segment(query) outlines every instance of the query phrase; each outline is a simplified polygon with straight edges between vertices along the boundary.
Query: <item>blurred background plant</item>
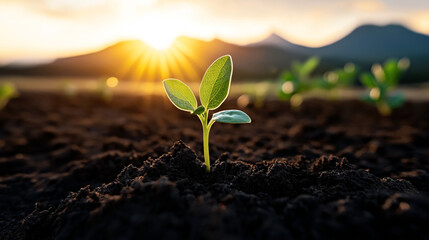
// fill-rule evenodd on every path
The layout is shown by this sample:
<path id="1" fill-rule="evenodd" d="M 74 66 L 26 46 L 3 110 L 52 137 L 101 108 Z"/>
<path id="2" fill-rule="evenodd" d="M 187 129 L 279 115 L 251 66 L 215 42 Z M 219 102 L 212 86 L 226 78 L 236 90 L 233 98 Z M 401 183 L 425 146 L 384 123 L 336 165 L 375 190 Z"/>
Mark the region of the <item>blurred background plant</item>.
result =
<path id="1" fill-rule="evenodd" d="M 237 105 L 243 108 L 247 106 L 252 103 L 255 107 L 260 109 L 264 106 L 266 99 L 272 89 L 270 89 L 271 85 L 268 79 L 267 81 L 264 81 L 252 84 L 245 84 L 243 87 L 243 94 L 238 97 L 237 100 Z"/>
<path id="2" fill-rule="evenodd" d="M 63 81 L 60 86 L 61 90 L 62 93 L 65 97 L 70 98 L 74 97 L 77 93 L 77 89 L 76 85 L 69 81 Z"/>
<path id="3" fill-rule="evenodd" d="M 119 83 L 119 82 L 118 78 L 114 77 L 110 77 L 106 79 L 104 79 L 99 81 L 94 90 L 94 93 L 100 97 L 103 101 L 107 103 L 111 101 L 113 97 L 113 91 L 112 91 Z"/>
<path id="4" fill-rule="evenodd" d="M 371 73 L 368 72 L 361 74 L 361 82 L 370 90 L 362 96 L 362 100 L 376 106 L 380 114 L 384 116 L 390 115 L 393 109 L 401 106 L 404 102 L 404 95 L 400 92 L 392 92 L 405 72 L 410 67 L 410 62 L 408 58 L 403 58 L 399 60 L 393 59 L 388 60 L 382 65 L 377 63 L 372 66 Z"/>
<path id="5" fill-rule="evenodd" d="M 280 78 L 279 90 L 278 91 L 279 95 L 279 99 L 289 101 L 292 108 L 296 109 L 302 104 L 303 100 L 302 94 L 312 89 L 317 81 L 318 77 L 311 76 L 313 72 L 320 63 L 320 59 L 317 57 L 312 57 L 303 62 L 303 63 L 296 61 L 292 63 L 291 70 L 287 70 L 281 73 Z"/>
<path id="6" fill-rule="evenodd" d="M 15 87 L 12 83 L 4 83 L 0 84 L 0 110 L 2 110 L 7 104 L 10 100 L 10 99 L 15 98 L 19 96 L 19 93 Z"/>
<path id="7" fill-rule="evenodd" d="M 331 71 L 327 71 L 320 80 L 317 84 L 319 88 L 327 91 L 328 99 L 335 100 L 339 99 L 339 90 L 346 87 L 350 87 L 354 82 L 356 78 L 358 70 L 354 63 L 348 63 L 341 69 L 335 69 Z"/>

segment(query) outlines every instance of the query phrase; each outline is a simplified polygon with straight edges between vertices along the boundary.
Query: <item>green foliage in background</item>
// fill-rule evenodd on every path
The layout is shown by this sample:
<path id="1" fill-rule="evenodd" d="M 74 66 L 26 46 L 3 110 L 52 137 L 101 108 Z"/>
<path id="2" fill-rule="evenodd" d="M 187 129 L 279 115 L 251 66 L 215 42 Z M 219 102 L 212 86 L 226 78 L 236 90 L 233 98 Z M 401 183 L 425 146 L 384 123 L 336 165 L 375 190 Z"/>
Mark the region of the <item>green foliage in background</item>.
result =
<path id="1" fill-rule="evenodd" d="M 9 83 L 4 83 L 0 84 L 0 110 L 1 110 L 6 106 L 10 99 L 15 98 L 19 96 L 19 94 L 17 90 L 13 84 Z"/>
<path id="2" fill-rule="evenodd" d="M 205 73 L 201 83 L 199 92 L 201 105 L 197 106 L 197 101 L 192 91 L 186 84 L 179 80 L 175 79 L 167 79 L 163 81 L 164 88 L 168 97 L 175 107 L 181 110 L 186 111 L 197 116 L 201 122 L 203 130 L 203 146 L 205 163 L 207 171 L 210 171 L 209 144 L 209 133 L 212 125 L 216 122 L 236 124 L 245 123 L 250 123 L 251 121 L 250 117 L 245 113 L 239 110 L 226 110 L 215 113 L 209 122 L 209 111 L 217 109 L 225 100 L 229 93 L 233 68 L 231 55 L 226 55 L 215 60 Z"/>
<path id="3" fill-rule="evenodd" d="M 340 87 L 347 87 L 351 85 L 357 74 L 357 70 L 356 66 L 352 63 L 348 63 L 341 69 L 335 69 L 331 71 L 326 72 L 319 83 L 319 85 L 322 89 L 331 90 Z"/>
<path id="4" fill-rule="evenodd" d="M 113 97 L 113 92 L 112 88 L 114 87 L 109 87 L 107 83 L 107 82 L 109 78 L 105 79 L 102 79 L 97 82 L 97 84 L 93 90 L 94 94 L 96 95 L 102 100 L 106 103 L 112 102 L 111 101 Z"/>
<path id="5" fill-rule="evenodd" d="M 267 80 L 268 81 L 257 82 L 259 83 L 246 84 L 243 88 L 244 92 L 237 100 L 237 104 L 241 107 L 245 107 L 249 105 L 251 102 L 257 108 L 263 108 L 268 94 L 270 91 L 271 86 L 269 81 Z"/>
<path id="6" fill-rule="evenodd" d="M 323 76 L 317 83 L 317 87 L 321 89 L 325 90 L 329 92 L 329 98 L 334 99 L 338 99 L 338 92 L 339 88 L 350 87 L 348 86 L 352 85 L 357 75 L 357 67 L 352 63 L 348 63 L 341 69 L 335 69 L 331 71 L 326 72 Z"/>
<path id="7" fill-rule="evenodd" d="M 77 88 L 76 85 L 69 81 L 63 81 L 60 86 L 61 91 L 64 96 L 68 98 L 72 98 L 72 97 L 76 96 L 77 92 Z"/>
<path id="8" fill-rule="evenodd" d="M 404 98 L 403 94 L 398 92 L 394 93 L 392 91 L 397 85 L 404 72 L 408 69 L 410 64 L 409 59 L 405 58 L 399 59 L 401 60 L 390 59 L 385 62 L 384 65 L 376 64 L 372 65 L 371 73 L 368 72 L 361 74 L 361 82 L 370 90 L 362 98 L 364 101 L 375 105 L 381 115 L 390 115 L 392 110 L 393 109 L 401 106 L 404 102 Z"/>
<path id="9" fill-rule="evenodd" d="M 278 93 L 280 99 L 289 101 L 293 107 L 298 107 L 302 102 L 302 93 L 308 91 L 312 88 L 314 84 L 318 79 L 310 76 L 316 68 L 320 64 L 320 59 L 317 57 L 311 57 L 303 63 L 299 62 L 293 62 L 290 70 L 285 71 L 281 73 Z"/>

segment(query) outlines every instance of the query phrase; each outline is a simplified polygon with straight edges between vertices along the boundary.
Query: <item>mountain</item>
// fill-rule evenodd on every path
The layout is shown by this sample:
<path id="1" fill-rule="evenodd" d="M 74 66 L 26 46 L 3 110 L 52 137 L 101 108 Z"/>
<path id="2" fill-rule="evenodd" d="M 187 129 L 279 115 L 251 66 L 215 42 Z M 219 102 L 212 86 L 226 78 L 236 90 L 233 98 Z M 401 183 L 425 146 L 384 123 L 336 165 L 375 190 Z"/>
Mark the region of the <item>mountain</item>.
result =
<path id="1" fill-rule="evenodd" d="M 247 45 L 250 46 L 274 46 L 279 48 L 292 50 L 306 55 L 309 54 L 317 55 L 324 58 L 346 61 L 355 61 L 359 62 L 376 61 L 383 61 L 389 58 L 412 57 L 416 57 L 420 56 L 425 57 L 429 56 L 429 36 L 414 32 L 400 25 L 391 24 L 386 26 L 370 25 L 364 25 L 357 28 L 343 38 L 335 42 L 325 46 L 317 48 L 310 48 L 291 43 L 280 36 L 276 34 L 272 34 L 264 40 Z"/>
<path id="2" fill-rule="evenodd" d="M 429 57 L 429 36 L 417 33 L 399 25 L 389 25 L 383 26 L 369 25 L 365 25 L 357 28 L 349 34 L 335 43 L 316 49 L 314 52 L 322 57 L 342 60 L 362 62 L 373 61 L 383 61 L 388 58 L 394 58 L 407 57 L 411 58 L 418 57 Z"/>
<path id="3" fill-rule="evenodd" d="M 340 63 L 341 62 L 356 62 L 362 69 L 367 70 L 375 62 L 383 62 L 387 59 L 392 58 L 398 59 L 404 57 L 409 58 L 411 63 L 410 67 L 404 77 L 404 82 L 420 82 L 429 80 L 429 71 L 427 66 L 429 66 L 429 36 L 417 33 L 399 25 L 388 25 L 384 26 L 366 25 L 357 28 L 345 37 L 334 43 L 314 50 L 314 54 L 319 56 L 328 61 Z"/>
<path id="4" fill-rule="evenodd" d="M 208 42 L 186 37 L 179 37 L 172 46 L 170 52 L 160 53 L 139 40 L 123 41 L 99 51 L 82 55 L 58 59 L 51 63 L 29 67 L 7 67 L 0 70 L 0 74 L 9 74 L 55 76 L 94 77 L 101 77 L 114 76 L 124 79 L 141 79 L 153 81 L 160 81 L 165 78 L 172 77 L 182 79 L 200 80 L 208 66 L 217 58 L 228 53 L 233 57 L 234 73 L 235 78 L 251 78 L 274 77 L 278 75 L 279 71 L 290 66 L 292 59 L 305 59 L 301 55 L 283 50 L 273 46 L 241 46 L 229 43 L 216 39 Z"/>
<path id="5" fill-rule="evenodd" d="M 172 77 L 187 80 L 200 80 L 206 69 L 215 59 L 222 55 L 229 54 L 233 57 L 234 69 L 234 80 L 245 79 L 274 78 L 284 69 L 288 69 L 293 60 L 302 60 L 314 55 L 321 57 L 323 63 L 317 70 L 321 72 L 334 68 L 341 67 L 348 62 L 353 62 L 359 65 L 361 70 L 368 70 L 373 63 L 382 62 L 389 58 L 409 57 L 411 66 L 406 76 L 405 82 L 427 81 L 429 77 L 429 36 L 417 33 L 399 25 L 389 25 L 383 26 L 365 25 L 355 29 L 349 34 L 336 42 L 320 48 L 310 48 L 291 43 L 274 33 L 262 41 L 242 46 L 229 43 L 216 39 L 208 42 L 186 37 L 181 37 L 176 40 L 169 52 L 161 54 L 139 40 L 123 41 L 99 51 L 82 55 L 58 59 L 51 63 L 29 67 L 15 67 L 11 66 L 0 68 L 0 75 L 18 75 L 97 77 L 115 76 L 124 79 L 134 79 L 152 81 L 159 81 L 168 77 Z"/>
<path id="6" fill-rule="evenodd" d="M 253 47 L 270 46 L 278 47 L 279 48 L 290 51 L 299 52 L 308 51 L 310 48 L 295 44 L 289 41 L 288 41 L 277 34 L 273 33 L 261 41 L 249 44 L 247 46 Z"/>
<path id="7" fill-rule="evenodd" d="M 417 33 L 400 25 L 391 24 L 386 26 L 368 25 L 364 25 L 357 28 L 343 38 L 331 44 L 317 48 L 310 48 L 292 44 L 285 40 L 283 42 L 281 37 L 275 34 L 257 43 L 250 44 L 250 46 L 273 46 L 289 50 L 301 55 L 308 56 L 314 55 L 319 57 L 327 64 L 331 66 L 340 66 L 347 62 L 353 62 L 357 64 L 364 70 L 368 70 L 373 63 L 378 62 L 383 62 L 390 58 L 398 58 L 406 57 L 410 59 L 411 65 L 407 73 L 406 78 L 410 81 L 424 81 L 429 80 L 429 71 L 427 67 L 429 64 L 429 36 Z"/>

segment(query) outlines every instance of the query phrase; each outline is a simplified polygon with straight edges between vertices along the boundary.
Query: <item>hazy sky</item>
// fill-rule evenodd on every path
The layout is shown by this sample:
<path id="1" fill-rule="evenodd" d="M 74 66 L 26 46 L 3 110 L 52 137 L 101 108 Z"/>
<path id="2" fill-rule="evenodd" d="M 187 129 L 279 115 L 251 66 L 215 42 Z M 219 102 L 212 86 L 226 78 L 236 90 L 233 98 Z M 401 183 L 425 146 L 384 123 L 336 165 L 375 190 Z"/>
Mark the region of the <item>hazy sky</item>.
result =
<path id="1" fill-rule="evenodd" d="M 293 42 L 309 46 L 321 46 L 332 42 L 342 37 L 359 25 L 367 23 L 383 24 L 390 23 L 400 23 L 420 32 L 429 34 L 429 0 L 273 0 L 0 0 L 0 64 L 21 59 L 29 59 L 50 58 L 81 53 L 98 49 L 122 39 L 140 39 L 154 46 L 166 46 L 178 36 L 182 35 L 209 40 L 216 37 L 231 42 L 243 44 L 259 40 L 274 32 Z"/>

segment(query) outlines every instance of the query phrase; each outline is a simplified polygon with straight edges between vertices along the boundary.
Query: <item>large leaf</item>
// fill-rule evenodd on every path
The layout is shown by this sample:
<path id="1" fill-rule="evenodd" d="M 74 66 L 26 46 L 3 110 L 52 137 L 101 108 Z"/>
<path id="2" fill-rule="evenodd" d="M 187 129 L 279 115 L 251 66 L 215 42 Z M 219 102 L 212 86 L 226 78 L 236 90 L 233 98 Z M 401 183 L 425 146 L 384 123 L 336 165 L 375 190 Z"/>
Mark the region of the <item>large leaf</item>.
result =
<path id="1" fill-rule="evenodd" d="M 249 116 L 245 113 L 239 110 L 223 110 L 225 111 L 221 111 L 214 114 L 212 119 L 216 121 L 216 122 L 229 123 L 235 124 L 246 123 L 251 123 L 251 120 Z"/>
<path id="2" fill-rule="evenodd" d="M 168 79 L 163 81 L 164 88 L 170 101 L 178 108 L 182 110 L 187 111 L 193 112 L 197 107 L 197 102 L 195 97 L 191 89 L 185 84 L 179 80 L 175 79 Z"/>
<path id="3" fill-rule="evenodd" d="M 230 55 L 226 55 L 219 58 L 211 64 L 204 75 L 203 79 L 200 86 L 200 96 L 201 104 L 208 110 L 216 109 L 221 105 L 226 98 L 229 92 L 231 80 L 232 72 L 232 60 Z"/>

